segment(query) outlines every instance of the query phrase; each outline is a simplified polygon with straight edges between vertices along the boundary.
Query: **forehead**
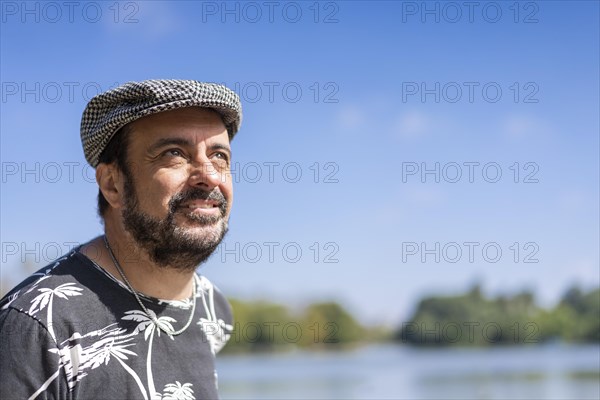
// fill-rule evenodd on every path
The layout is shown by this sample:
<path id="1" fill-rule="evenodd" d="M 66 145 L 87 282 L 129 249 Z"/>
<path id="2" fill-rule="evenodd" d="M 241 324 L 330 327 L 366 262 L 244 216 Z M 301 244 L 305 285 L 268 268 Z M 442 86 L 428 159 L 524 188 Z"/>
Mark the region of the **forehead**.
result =
<path id="1" fill-rule="evenodd" d="M 205 142 L 224 142 L 229 143 L 229 137 L 225 126 L 219 114 L 215 111 L 211 109 L 196 107 L 185 108 L 167 111 L 143 117 L 131 123 L 129 127 L 131 144 L 135 147 L 138 145 L 150 144 L 158 140 L 172 137 L 183 138 L 193 143 Z"/>

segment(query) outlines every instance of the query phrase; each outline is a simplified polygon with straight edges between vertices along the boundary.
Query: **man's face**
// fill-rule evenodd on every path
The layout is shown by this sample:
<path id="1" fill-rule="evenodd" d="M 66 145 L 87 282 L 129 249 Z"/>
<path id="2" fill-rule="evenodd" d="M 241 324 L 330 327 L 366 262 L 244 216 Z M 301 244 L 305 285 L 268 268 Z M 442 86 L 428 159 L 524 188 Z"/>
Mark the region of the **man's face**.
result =
<path id="1" fill-rule="evenodd" d="M 232 181 L 229 175 L 231 155 L 228 133 L 219 115 L 211 110 L 194 107 L 162 112 L 132 122 L 127 155 L 128 165 L 124 181 L 124 199 L 122 213 L 125 228 L 158 265 L 167 266 L 186 271 L 192 270 L 215 250 L 227 231 L 233 195 Z"/>

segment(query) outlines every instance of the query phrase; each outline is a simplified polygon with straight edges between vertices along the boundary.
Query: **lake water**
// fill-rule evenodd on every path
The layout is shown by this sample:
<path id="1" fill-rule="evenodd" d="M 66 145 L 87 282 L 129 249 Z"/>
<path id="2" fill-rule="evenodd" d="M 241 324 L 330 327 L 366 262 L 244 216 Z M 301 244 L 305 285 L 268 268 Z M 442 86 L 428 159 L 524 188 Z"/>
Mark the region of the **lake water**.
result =
<path id="1" fill-rule="evenodd" d="M 287 353 L 236 355 L 223 355 L 217 358 L 218 364 L 220 395 L 224 399 L 520 399 L 600 399 L 600 346 L 555 344 L 525 347 L 425 349 L 389 344 L 366 346 L 350 350 L 320 352 L 298 351 Z"/>

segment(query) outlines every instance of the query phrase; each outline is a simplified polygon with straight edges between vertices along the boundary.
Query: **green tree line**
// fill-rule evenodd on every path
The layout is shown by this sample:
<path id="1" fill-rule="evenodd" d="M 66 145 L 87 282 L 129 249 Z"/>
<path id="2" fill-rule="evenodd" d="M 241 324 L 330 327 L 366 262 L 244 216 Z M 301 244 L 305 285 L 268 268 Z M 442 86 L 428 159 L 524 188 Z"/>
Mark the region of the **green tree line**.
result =
<path id="1" fill-rule="evenodd" d="M 335 348 L 361 341 L 365 336 L 367 329 L 359 324 L 342 306 L 334 302 L 325 302 L 312 304 L 299 312 L 293 312 L 283 305 L 265 301 L 244 302 L 236 299 L 229 299 L 234 313 L 234 323 L 232 335 L 224 351 L 228 352 L 278 350 L 292 347 Z"/>
<path id="2" fill-rule="evenodd" d="M 600 342 L 600 288 L 585 293 L 576 287 L 569 289 L 554 309 L 546 310 L 536 305 L 532 292 L 525 291 L 512 296 L 502 296 L 492 299 L 483 296 L 479 287 L 475 286 L 471 291 L 465 294 L 451 297 L 429 297 L 420 301 L 412 317 L 397 330 L 394 338 L 400 342 L 418 346 L 483 346 L 507 344 L 534 344 L 557 340 L 572 342 Z"/>
<path id="3" fill-rule="evenodd" d="M 235 321 L 231 338 L 223 352 L 271 351 L 292 348 L 336 349 L 359 343 L 389 340 L 416 346 L 482 346 L 536 344 L 553 341 L 600 343 L 600 288 L 585 292 L 576 287 L 569 289 L 554 309 L 546 310 L 535 304 L 534 294 L 526 291 L 511 296 L 485 297 L 478 286 L 474 286 L 468 293 L 455 296 L 434 296 L 423 298 L 418 304 L 411 318 L 392 330 L 381 327 L 369 327 L 361 325 L 346 309 L 336 302 L 315 303 L 295 312 L 283 305 L 265 301 L 243 301 L 230 298 Z"/>

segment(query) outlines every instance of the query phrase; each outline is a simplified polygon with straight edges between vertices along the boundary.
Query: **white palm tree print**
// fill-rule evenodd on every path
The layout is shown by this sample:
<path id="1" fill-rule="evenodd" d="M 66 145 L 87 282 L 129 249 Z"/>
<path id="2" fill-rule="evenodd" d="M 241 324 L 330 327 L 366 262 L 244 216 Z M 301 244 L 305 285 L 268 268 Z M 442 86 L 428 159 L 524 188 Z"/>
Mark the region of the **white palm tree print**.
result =
<path id="1" fill-rule="evenodd" d="M 123 335 L 127 330 L 111 327 L 117 324 L 112 324 L 104 328 L 82 335 L 76 332 L 68 339 L 60 343 L 59 347 L 48 351 L 59 355 L 60 359 L 58 369 L 29 399 L 33 399 L 45 390 L 59 375 L 61 367 L 67 375 L 69 390 L 72 390 L 79 381 L 88 375 L 87 371 L 107 364 L 113 356 L 133 378 L 139 387 L 144 399 L 149 400 L 145 387 L 136 372 L 122 360 L 128 360 L 128 356 L 137 356 L 137 354 L 126 348 L 135 345 L 129 342 L 135 339 L 129 335 Z M 80 343 L 82 339 L 99 336 L 99 340 L 86 347 L 82 347 Z"/>
<path id="2" fill-rule="evenodd" d="M 166 385 L 163 391 L 163 395 L 162 400 L 195 400 L 191 383 L 186 383 L 182 385 L 178 380 L 175 384 L 171 383 Z"/>
<path id="3" fill-rule="evenodd" d="M 233 331 L 233 326 L 220 319 L 215 321 L 203 318 L 201 318 L 197 324 L 200 325 L 208 340 L 213 355 L 215 355 L 225 346 L 231 335 L 229 332 Z"/>
<path id="4" fill-rule="evenodd" d="M 51 272 L 55 267 L 59 265 L 61 261 L 65 260 L 68 256 L 64 256 L 55 261 L 55 262 L 52 266 L 47 268 L 44 272 L 37 272 L 32 274 L 31 276 L 41 276 L 25 293 L 29 293 L 36 289 L 39 284 L 44 280 L 50 277 L 49 272 Z M 5 303 L 0 309 L 3 310 L 8 308 L 12 302 L 13 302 L 19 297 L 20 289 L 18 291 L 9 296 L 8 300 Z"/>
<path id="5" fill-rule="evenodd" d="M 157 329 L 157 326 L 152 319 L 157 319 L 159 326 L 167 331 L 174 331 L 172 323 L 177 321 L 174 318 L 166 316 L 157 317 L 153 310 L 148 309 L 150 316 L 140 310 L 133 310 L 125 312 L 126 315 L 121 318 L 124 320 L 130 320 L 140 322 L 135 329 L 133 335 L 144 330 L 144 337 L 147 342 L 149 338 L 148 348 L 147 363 L 146 367 L 149 392 L 152 398 L 160 398 L 160 393 L 156 392 L 151 366 L 152 348 L 154 334 L 156 330 L 159 337 L 162 329 Z M 173 335 L 168 335 L 173 341 L 174 339 Z"/>
<path id="6" fill-rule="evenodd" d="M 68 300 L 68 296 L 80 296 L 82 289 L 75 286 L 74 283 L 65 283 L 53 289 L 49 288 L 41 288 L 37 291 L 42 292 L 31 301 L 32 304 L 27 314 L 33 315 L 42 310 L 47 306 L 47 324 L 48 330 L 52 338 L 56 341 L 56 337 L 53 329 L 52 316 L 53 300 L 55 296 Z"/>
<path id="7" fill-rule="evenodd" d="M 9 296 L 8 297 L 5 303 L 0 309 L 1 310 L 7 309 L 10 305 L 13 302 L 18 298 L 20 291 L 19 289 L 18 291 L 17 291 Z"/>
<path id="8" fill-rule="evenodd" d="M 139 387 L 144 399 L 144 400 L 148 400 L 148 396 L 141 380 L 135 371 L 123 361 L 128 359 L 127 355 L 137 356 L 137 354 L 132 351 L 127 349 L 126 347 L 134 345 L 133 343 L 123 344 L 124 341 L 132 340 L 132 338 L 121 341 L 116 341 L 114 337 L 110 339 L 110 341 L 99 348 L 97 353 L 93 355 L 90 361 L 92 370 L 103 363 L 107 365 L 112 355 L 134 379 Z"/>
<path id="9" fill-rule="evenodd" d="M 221 350 L 230 338 L 230 333 L 233 329 L 233 325 L 226 324 L 224 320 L 217 318 L 214 301 L 214 287 L 210 281 L 202 276 L 200 279 L 200 287 L 199 296 L 201 297 L 203 306 L 206 314 L 206 318 L 200 318 L 197 324 L 200 325 L 205 334 L 210 345 L 213 356 Z"/>
<path id="10" fill-rule="evenodd" d="M 50 278 L 50 275 L 46 274 L 51 270 L 47 270 L 45 274 L 39 273 L 32 274 L 32 276 L 36 276 L 37 275 L 41 276 L 31 287 L 31 288 L 24 293 L 29 293 L 36 289 L 39 284 L 46 279 Z"/>
<path id="11" fill-rule="evenodd" d="M 179 300 L 159 300 L 158 303 L 160 305 L 168 305 L 186 310 L 188 310 L 193 306 L 193 302 L 192 299 L 188 298 L 189 299 Z"/>

